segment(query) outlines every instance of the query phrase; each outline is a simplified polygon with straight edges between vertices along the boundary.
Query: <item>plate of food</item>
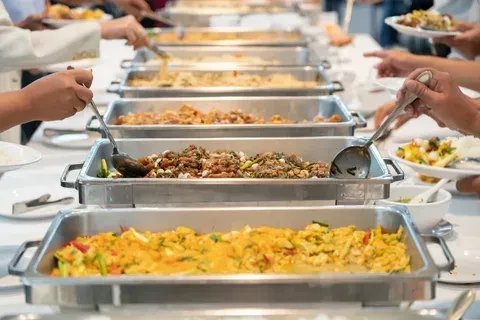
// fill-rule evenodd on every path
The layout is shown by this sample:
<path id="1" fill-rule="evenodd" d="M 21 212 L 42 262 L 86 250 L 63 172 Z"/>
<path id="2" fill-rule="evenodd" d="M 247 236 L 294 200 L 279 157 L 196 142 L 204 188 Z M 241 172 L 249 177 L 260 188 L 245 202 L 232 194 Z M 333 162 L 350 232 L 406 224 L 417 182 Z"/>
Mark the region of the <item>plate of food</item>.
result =
<path id="1" fill-rule="evenodd" d="M 465 158 L 480 158 L 480 139 L 468 136 L 458 138 L 452 137 L 441 139 L 436 137 L 429 139 L 414 139 L 410 142 L 404 145 L 399 146 L 393 146 L 389 151 L 389 155 L 397 161 L 410 167 L 415 171 L 425 177 L 421 180 L 429 182 L 428 179 L 442 178 L 454 180 L 460 180 L 472 176 L 480 175 L 480 163 L 472 163 L 465 167 L 461 168 L 453 168 L 449 167 L 457 160 Z"/>
<path id="2" fill-rule="evenodd" d="M 57 4 L 49 7 L 47 11 L 47 18 L 43 19 L 43 23 L 47 24 L 54 27 L 59 28 L 68 25 L 80 22 L 95 21 L 107 21 L 113 18 L 111 15 L 107 14 L 101 9 L 92 9 L 84 7 L 76 8 L 71 10 L 68 6 Z"/>
<path id="3" fill-rule="evenodd" d="M 42 157 L 41 153 L 34 149 L 20 145 L 12 143 L 0 141 L 0 173 L 16 170 L 22 167 L 39 161 Z"/>
<path id="4" fill-rule="evenodd" d="M 457 35 L 461 33 L 454 30 L 457 22 L 450 14 L 439 14 L 433 11 L 419 10 L 414 10 L 413 12 L 405 15 L 389 17 L 385 19 L 385 23 L 401 33 L 407 35 L 422 38 L 433 38 Z"/>

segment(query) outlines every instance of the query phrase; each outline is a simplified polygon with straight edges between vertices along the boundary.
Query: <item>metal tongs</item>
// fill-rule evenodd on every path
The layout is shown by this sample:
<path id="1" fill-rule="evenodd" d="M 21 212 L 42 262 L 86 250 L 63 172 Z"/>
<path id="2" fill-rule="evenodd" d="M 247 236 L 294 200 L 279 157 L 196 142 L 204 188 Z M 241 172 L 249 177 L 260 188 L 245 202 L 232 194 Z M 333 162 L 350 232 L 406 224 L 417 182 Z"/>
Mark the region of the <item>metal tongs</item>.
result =
<path id="1" fill-rule="evenodd" d="M 15 203 L 12 205 L 12 215 L 25 213 L 34 210 L 48 206 L 56 204 L 64 204 L 66 205 L 72 203 L 75 199 L 72 197 L 67 197 L 61 198 L 57 200 L 52 201 L 48 201 L 52 195 L 46 194 L 34 199 Z"/>
<path id="2" fill-rule="evenodd" d="M 159 16 L 152 12 L 148 12 L 144 11 L 143 13 L 142 11 L 142 16 L 151 20 L 165 24 L 171 27 L 175 27 L 175 31 L 178 39 L 183 39 L 185 34 L 185 31 L 183 26 L 179 26 L 174 22 L 164 17 Z"/>

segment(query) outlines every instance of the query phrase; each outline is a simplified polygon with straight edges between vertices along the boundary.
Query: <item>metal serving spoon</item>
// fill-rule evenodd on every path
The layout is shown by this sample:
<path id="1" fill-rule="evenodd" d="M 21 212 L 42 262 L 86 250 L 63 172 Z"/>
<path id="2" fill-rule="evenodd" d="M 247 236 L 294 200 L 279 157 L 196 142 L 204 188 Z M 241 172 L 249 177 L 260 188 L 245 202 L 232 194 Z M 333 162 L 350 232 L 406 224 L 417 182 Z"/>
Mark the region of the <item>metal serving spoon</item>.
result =
<path id="1" fill-rule="evenodd" d="M 358 178 L 366 178 L 370 172 L 371 158 L 368 149 L 381 135 L 384 130 L 389 127 L 396 117 L 404 111 L 405 107 L 406 107 L 419 97 L 412 93 L 408 93 L 408 94 L 402 103 L 396 107 L 368 141 L 362 146 L 349 146 L 342 150 L 337 154 L 332 162 L 330 170 L 330 177 L 339 179 Z M 433 74 L 429 71 L 424 71 L 415 79 L 418 81 L 428 86 L 433 76 Z"/>
<path id="2" fill-rule="evenodd" d="M 454 300 L 446 315 L 446 320 L 458 320 L 462 318 L 462 317 L 472 304 L 475 300 L 476 296 L 476 292 L 474 288 L 463 292 Z"/>
<path id="3" fill-rule="evenodd" d="M 113 146 L 113 151 L 111 156 L 111 160 L 113 167 L 125 177 L 143 177 L 148 173 L 149 169 L 145 166 L 140 163 L 135 159 L 126 153 L 120 152 L 117 144 L 99 112 L 97 107 L 93 100 L 91 100 L 90 103 L 91 108 Z"/>
<path id="4" fill-rule="evenodd" d="M 458 159 L 452 162 L 447 166 L 450 168 L 460 169 L 469 170 L 480 170 L 480 157 L 463 157 L 465 158 Z"/>
<path id="5" fill-rule="evenodd" d="M 157 55 L 157 56 L 163 59 L 167 59 L 171 58 L 171 55 L 169 53 L 162 49 L 158 46 L 154 44 L 149 48 Z"/>

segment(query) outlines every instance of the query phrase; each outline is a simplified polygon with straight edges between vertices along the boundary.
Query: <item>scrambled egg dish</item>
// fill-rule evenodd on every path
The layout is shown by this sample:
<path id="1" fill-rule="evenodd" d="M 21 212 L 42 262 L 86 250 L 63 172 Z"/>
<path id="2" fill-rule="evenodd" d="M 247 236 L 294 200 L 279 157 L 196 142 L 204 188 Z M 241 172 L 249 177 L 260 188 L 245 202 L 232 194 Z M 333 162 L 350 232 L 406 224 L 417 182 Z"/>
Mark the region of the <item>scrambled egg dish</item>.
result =
<path id="1" fill-rule="evenodd" d="M 150 232 L 140 233 L 132 228 L 127 230 L 121 226 L 121 234 L 109 232 L 87 237 L 79 237 L 54 253 L 58 265 L 50 275 L 66 277 L 155 274 L 160 275 L 201 275 L 249 273 L 308 274 L 340 272 L 345 273 L 377 273 L 410 272 L 410 260 L 403 242 L 404 232 L 401 226 L 396 233 L 390 234 L 384 233 L 380 227 L 367 232 L 358 230 L 353 226 L 331 229 L 325 224 L 314 221 L 303 230 L 296 231 L 288 229 L 266 227 L 254 228 L 247 226 L 240 230 L 227 233 L 215 232 L 204 234 L 197 234 L 194 230 L 184 227 L 179 227 L 175 230 L 155 233 Z"/>

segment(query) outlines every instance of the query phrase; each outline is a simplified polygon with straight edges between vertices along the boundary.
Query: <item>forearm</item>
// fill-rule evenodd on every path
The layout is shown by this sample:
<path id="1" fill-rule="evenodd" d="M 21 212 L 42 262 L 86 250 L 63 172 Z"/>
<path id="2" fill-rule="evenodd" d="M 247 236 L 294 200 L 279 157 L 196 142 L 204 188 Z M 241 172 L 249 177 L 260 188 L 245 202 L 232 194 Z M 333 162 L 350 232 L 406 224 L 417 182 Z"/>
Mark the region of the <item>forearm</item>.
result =
<path id="1" fill-rule="evenodd" d="M 3 132 L 15 126 L 31 121 L 36 120 L 27 99 L 21 95 L 24 93 L 20 90 L 4 93 L 0 93 L 0 132 Z"/>
<path id="2" fill-rule="evenodd" d="M 37 31 L 33 32 L 26 30 L 10 26 L 0 26 L 0 59 L 2 62 L 0 65 L 0 72 L 41 67 L 49 64 L 72 60 L 77 54 L 81 54 L 86 52 L 98 54 L 101 33 L 99 24 L 95 22 L 85 23 L 68 26 L 55 30 Z"/>
<path id="3" fill-rule="evenodd" d="M 70 6 L 75 6 L 88 5 L 102 5 L 108 2 L 104 0 L 59 0 L 60 3 Z"/>
<path id="4" fill-rule="evenodd" d="M 460 86 L 466 87 L 475 90 L 480 91 L 480 77 L 477 76 L 480 74 L 480 61 L 469 61 L 448 59 L 428 56 L 419 56 L 415 59 L 415 63 L 420 67 L 430 67 L 450 74 L 455 82 Z"/>

